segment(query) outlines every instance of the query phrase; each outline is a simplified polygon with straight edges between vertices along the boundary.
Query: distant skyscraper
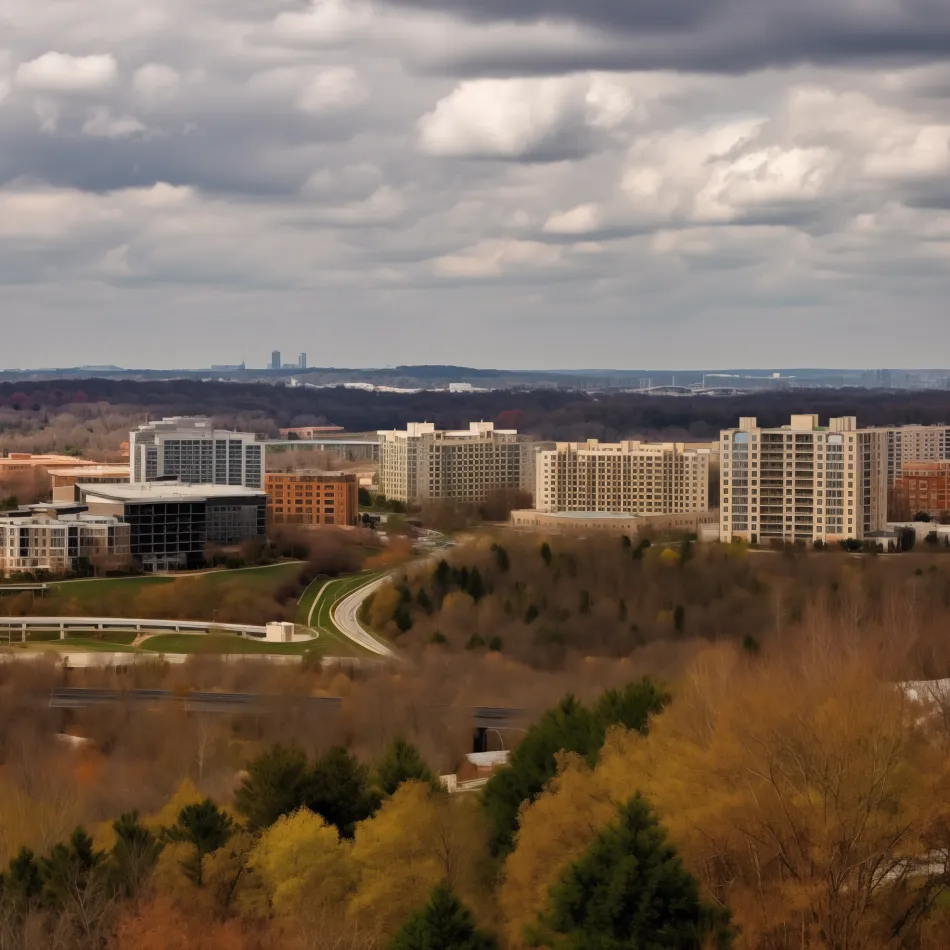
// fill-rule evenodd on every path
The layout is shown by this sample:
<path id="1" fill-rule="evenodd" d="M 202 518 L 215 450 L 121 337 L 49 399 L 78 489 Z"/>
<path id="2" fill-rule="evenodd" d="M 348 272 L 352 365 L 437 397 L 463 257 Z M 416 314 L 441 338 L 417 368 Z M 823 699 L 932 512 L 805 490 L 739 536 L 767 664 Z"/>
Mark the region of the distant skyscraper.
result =
<path id="1" fill-rule="evenodd" d="M 307 367 L 307 356 L 305 352 L 300 352 L 298 360 L 298 368 L 304 371 Z"/>
<path id="2" fill-rule="evenodd" d="M 271 370 L 277 370 L 281 369 L 281 354 L 279 350 L 273 350 L 271 358 Z"/>

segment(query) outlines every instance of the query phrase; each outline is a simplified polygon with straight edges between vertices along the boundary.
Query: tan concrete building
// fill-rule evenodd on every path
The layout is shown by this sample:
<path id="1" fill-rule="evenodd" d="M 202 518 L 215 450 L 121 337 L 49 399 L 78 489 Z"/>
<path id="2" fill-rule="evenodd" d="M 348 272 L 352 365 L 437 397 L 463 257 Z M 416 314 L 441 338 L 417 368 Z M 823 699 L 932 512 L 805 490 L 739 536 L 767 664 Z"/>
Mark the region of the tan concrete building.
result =
<path id="1" fill-rule="evenodd" d="M 116 517 L 91 515 L 80 505 L 36 505 L 29 508 L 3 513 L 0 517 L 0 574 L 43 571 L 56 575 L 65 574 L 75 569 L 84 561 L 89 562 L 98 557 L 122 561 L 130 558 L 130 526 Z"/>
<path id="2" fill-rule="evenodd" d="M 384 497 L 411 505 L 419 505 L 431 501 L 449 501 L 463 503 L 483 502 L 497 491 L 522 491 L 533 494 L 535 481 L 535 453 L 540 446 L 513 430 L 496 430 L 492 422 L 472 422 L 468 430 L 436 430 L 433 423 L 409 423 L 406 430 L 379 431 L 379 488 Z"/>
<path id="3" fill-rule="evenodd" d="M 536 466 L 535 508 L 543 512 L 628 513 L 643 515 L 654 515 L 707 510 L 710 450 L 696 450 L 683 443 L 643 443 L 636 441 L 603 444 L 594 439 L 582 443 L 557 443 L 554 449 L 539 451 Z"/>
<path id="4" fill-rule="evenodd" d="M 79 493 L 76 485 L 80 482 L 88 484 L 118 484 L 130 482 L 130 464 L 102 464 L 104 465 L 70 466 L 50 468 L 49 473 L 52 483 L 52 496 L 54 502 L 70 502 L 79 500 Z"/>
<path id="5" fill-rule="evenodd" d="M 676 514 L 641 515 L 613 512 L 547 512 L 534 509 L 512 511 L 510 523 L 512 527 L 530 531 L 560 533 L 602 533 L 635 535 L 643 531 L 653 531 L 663 533 L 702 534 L 705 527 L 712 526 L 718 529 L 719 521 L 719 512 L 698 511 Z"/>
<path id="6" fill-rule="evenodd" d="M 291 473 L 268 473 L 265 477 L 265 486 L 268 499 L 268 510 L 273 524 L 320 525 L 354 525 L 358 517 L 358 476 L 354 474 L 323 472 L 295 472 Z"/>
<path id="7" fill-rule="evenodd" d="M 724 543 L 736 538 L 756 543 L 834 541 L 862 538 L 870 533 L 884 530 L 887 520 L 887 432 L 882 429 L 859 429 L 854 417 L 832 418 L 826 428 L 819 425 L 818 415 L 793 415 L 789 425 L 776 428 L 760 428 L 754 416 L 740 419 L 739 427 L 721 432 L 721 507 L 720 536 Z"/>
<path id="8" fill-rule="evenodd" d="M 323 438 L 344 433 L 344 427 L 333 425 L 315 425 L 311 426 L 281 428 L 279 431 L 281 439 L 290 440 L 310 440 Z"/>
<path id="9" fill-rule="evenodd" d="M 43 473 L 47 472 L 54 467 L 97 467 L 97 462 L 67 455 L 18 453 L 10 453 L 0 458 L 0 479 L 8 476 L 34 472 Z"/>

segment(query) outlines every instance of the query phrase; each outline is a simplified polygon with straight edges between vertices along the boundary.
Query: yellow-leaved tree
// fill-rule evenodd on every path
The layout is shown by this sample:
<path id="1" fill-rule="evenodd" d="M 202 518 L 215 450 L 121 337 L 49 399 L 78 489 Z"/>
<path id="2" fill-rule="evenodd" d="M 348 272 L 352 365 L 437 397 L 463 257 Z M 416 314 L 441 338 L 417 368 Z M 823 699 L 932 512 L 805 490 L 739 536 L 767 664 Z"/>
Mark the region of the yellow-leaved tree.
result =
<path id="1" fill-rule="evenodd" d="M 274 912 L 280 917 L 293 918 L 317 907 L 342 907 L 356 880 L 356 871 L 348 844 L 341 842 L 336 828 L 305 808 L 285 816 L 265 830 L 251 853 L 248 864 L 262 879 L 267 889 Z"/>
<path id="2" fill-rule="evenodd" d="M 516 850 L 507 863 L 507 882 L 516 892 L 504 900 L 513 943 L 527 914 L 543 904 L 551 877 L 605 825 L 605 805 L 641 791 L 655 807 L 688 868 L 699 878 L 707 895 L 733 910 L 739 950 L 878 950 L 916 939 L 950 873 L 950 778 L 941 721 L 880 676 L 859 652 L 825 646 L 776 660 L 750 660 L 723 646 L 704 653 L 674 690 L 674 702 L 652 722 L 649 736 L 612 731 L 594 771 L 571 767 L 525 812 Z M 518 900 L 530 908 L 518 914 Z"/>
<path id="3" fill-rule="evenodd" d="M 364 921 L 383 937 L 391 937 L 413 909 L 425 903 L 433 887 L 446 879 L 455 892 L 470 906 L 479 904 L 486 878 L 487 836 L 478 804 L 468 796 L 451 796 L 422 782 L 404 782 L 373 818 L 361 822 L 356 829 L 352 855 L 359 872 L 359 883 L 350 904 L 350 912 Z"/>

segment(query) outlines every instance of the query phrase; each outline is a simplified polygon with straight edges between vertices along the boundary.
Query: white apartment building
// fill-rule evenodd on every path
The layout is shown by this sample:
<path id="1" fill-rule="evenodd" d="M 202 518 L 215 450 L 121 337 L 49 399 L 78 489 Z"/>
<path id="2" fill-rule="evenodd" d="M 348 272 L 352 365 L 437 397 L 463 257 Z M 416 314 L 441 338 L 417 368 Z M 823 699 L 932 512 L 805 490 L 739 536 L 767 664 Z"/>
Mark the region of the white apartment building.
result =
<path id="1" fill-rule="evenodd" d="M 534 457 L 538 445 L 512 430 L 496 430 L 492 422 L 472 422 L 468 430 L 436 430 L 433 423 L 409 423 L 406 430 L 379 431 L 379 490 L 387 498 L 415 506 L 430 501 L 448 501 L 464 503 L 483 502 L 496 491 L 533 491 L 535 478 Z"/>
<path id="2" fill-rule="evenodd" d="M 131 484 L 171 478 L 187 484 L 213 484 L 262 489 L 264 482 L 264 446 L 253 433 L 236 432 L 215 429 L 207 416 L 167 418 L 141 426 L 130 434 L 130 448 Z"/>
<path id="3" fill-rule="evenodd" d="M 636 441 L 601 444 L 596 438 L 580 443 L 557 443 L 554 449 L 539 451 L 537 459 L 535 507 L 540 512 L 601 512 L 658 515 L 702 511 L 708 510 L 708 481 L 711 449 L 694 449 L 683 443 L 643 443 Z"/>
<path id="4" fill-rule="evenodd" d="M 83 561 L 99 556 L 121 559 L 130 557 L 130 525 L 115 517 L 86 514 L 84 506 L 63 507 L 38 505 L 31 508 L 5 513 L 0 518 L 0 575 L 22 572 L 45 571 L 56 575 L 68 573 Z"/>
<path id="5" fill-rule="evenodd" d="M 950 425 L 906 425 L 897 427 L 885 427 L 887 442 L 887 485 L 889 489 L 894 487 L 896 480 L 900 478 L 905 464 L 918 462 L 950 460 Z"/>
<path id="6" fill-rule="evenodd" d="M 831 418 L 828 427 L 820 427 L 817 415 L 792 415 L 790 425 L 774 428 L 760 428 L 755 417 L 740 418 L 739 427 L 721 432 L 721 493 L 720 538 L 724 543 L 736 538 L 756 543 L 774 541 L 829 542 L 862 538 L 870 532 L 884 530 L 887 520 L 887 432 L 882 429 L 859 429 L 854 417 Z"/>

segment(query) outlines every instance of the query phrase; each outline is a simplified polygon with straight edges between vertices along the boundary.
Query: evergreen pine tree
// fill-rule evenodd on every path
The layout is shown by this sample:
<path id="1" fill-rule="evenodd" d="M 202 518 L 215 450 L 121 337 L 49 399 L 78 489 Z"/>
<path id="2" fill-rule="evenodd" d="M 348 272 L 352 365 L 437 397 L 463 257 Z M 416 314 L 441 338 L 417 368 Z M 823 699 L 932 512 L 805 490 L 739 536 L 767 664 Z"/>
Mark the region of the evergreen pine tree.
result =
<path id="1" fill-rule="evenodd" d="M 58 843 L 51 850 L 48 856 L 42 859 L 40 866 L 44 900 L 52 906 L 60 907 L 74 894 L 83 892 L 99 878 L 98 872 L 103 861 L 104 853 L 94 849 L 92 838 L 81 827 L 77 827 L 72 834 L 68 843 Z"/>
<path id="2" fill-rule="evenodd" d="M 200 803 L 185 806 L 179 813 L 176 825 L 166 831 L 166 836 L 170 841 L 187 843 L 193 847 L 193 853 L 180 863 L 186 876 L 199 888 L 203 885 L 204 860 L 206 856 L 223 847 L 234 832 L 234 825 L 229 816 L 218 808 L 209 798 Z"/>
<path id="3" fill-rule="evenodd" d="M 368 770 L 343 747 L 338 746 L 331 749 L 315 763 L 306 806 L 329 824 L 335 825 L 341 837 L 352 837 L 357 823 L 372 816 L 379 804 L 378 797 L 370 790 Z"/>
<path id="4" fill-rule="evenodd" d="M 268 827 L 281 817 L 297 810 L 306 802 L 312 778 L 309 764 L 304 753 L 296 748 L 289 748 L 278 744 L 269 748 L 247 766 L 246 774 L 235 796 L 235 808 L 247 818 L 251 829 L 262 829 Z"/>
<path id="5" fill-rule="evenodd" d="M 1 876 L 3 899 L 18 912 L 23 912 L 38 899 L 42 889 L 42 881 L 40 867 L 35 855 L 29 848 L 21 847 L 20 851 L 10 860 L 8 870 Z"/>
<path id="6" fill-rule="evenodd" d="M 493 936 L 478 929 L 473 915 L 455 895 L 446 881 L 434 887 L 427 904 L 413 912 L 392 940 L 389 950 L 496 950 L 497 943 Z"/>
<path id="7" fill-rule="evenodd" d="M 429 783 L 435 788 L 440 787 L 438 781 L 421 756 L 417 749 L 402 737 L 398 735 L 376 767 L 376 779 L 379 790 L 383 795 L 390 796 L 406 781 L 420 781 Z"/>
<path id="8" fill-rule="evenodd" d="M 138 813 L 134 811 L 122 815 L 113 824 L 116 840 L 110 855 L 110 869 L 118 888 L 128 897 L 133 896 L 141 890 L 154 868 L 163 849 L 163 843 L 147 828 L 140 822 Z"/>
<path id="9" fill-rule="evenodd" d="M 600 832 L 578 859 L 568 866 L 550 890 L 548 906 L 532 939 L 556 950 L 586 950 L 590 948 L 634 948 L 638 950 L 699 950 L 711 946 L 725 950 L 733 944 L 729 912 L 702 902 L 695 878 L 687 871 L 647 803 L 638 793 L 619 809 L 618 820 Z"/>

